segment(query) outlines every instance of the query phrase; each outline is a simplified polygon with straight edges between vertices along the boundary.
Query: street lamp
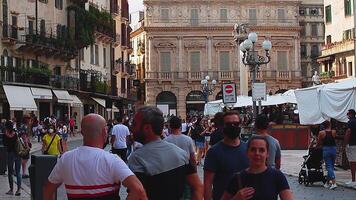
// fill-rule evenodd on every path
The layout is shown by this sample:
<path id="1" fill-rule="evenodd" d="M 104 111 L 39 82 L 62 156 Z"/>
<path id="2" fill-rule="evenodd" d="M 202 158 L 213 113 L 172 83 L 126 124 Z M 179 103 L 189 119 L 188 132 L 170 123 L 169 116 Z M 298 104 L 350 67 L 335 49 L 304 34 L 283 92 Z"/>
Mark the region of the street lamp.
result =
<path id="1" fill-rule="evenodd" d="M 208 101 L 208 96 L 213 94 L 214 89 L 215 91 L 215 87 L 217 83 L 217 81 L 216 80 L 212 80 L 210 84 L 209 82 L 210 78 L 208 75 L 202 80 L 201 79 L 202 91 L 205 99 L 205 103 L 209 102 Z"/>
<path id="2" fill-rule="evenodd" d="M 258 51 L 255 50 L 255 45 L 258 40 L 258 36 L 256 33 L 253 32 L 249 33 L 248 38 L 240 44 L 240 49 L 243 53 L 243 56 L 242 61 L 244 65 L 248 65 L 251 72 L 253 72 L 252 85 L 253 86 L 256 81 L 256 76 L 259 69 L 259 66 L 265 64 L 269 63 L 271 58 L 270 57 L 269 51 L 270 51 L 272 47 L 272 42 L 267 39 L 262 43 L 262 47 L 265 51 L 266 56 L 262 56 L 258 55 Z M 255 121 L 257 114 L 257 108 L 255 99 L 253 99 L 253 118 Z"/>

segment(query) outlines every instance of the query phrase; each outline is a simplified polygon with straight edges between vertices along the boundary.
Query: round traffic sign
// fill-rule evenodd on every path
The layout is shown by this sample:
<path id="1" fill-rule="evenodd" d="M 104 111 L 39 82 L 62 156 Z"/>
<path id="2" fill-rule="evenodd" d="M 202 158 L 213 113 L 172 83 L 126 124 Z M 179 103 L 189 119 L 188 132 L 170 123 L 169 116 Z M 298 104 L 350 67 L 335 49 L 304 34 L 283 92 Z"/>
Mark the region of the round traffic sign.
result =
<path id="1" fill-rule="evenodd" d="M 227 94 L 231 94 L 233 92 L 233 88 L 232 85 L 226 85 L 225 87 L 225 91 Z"/>

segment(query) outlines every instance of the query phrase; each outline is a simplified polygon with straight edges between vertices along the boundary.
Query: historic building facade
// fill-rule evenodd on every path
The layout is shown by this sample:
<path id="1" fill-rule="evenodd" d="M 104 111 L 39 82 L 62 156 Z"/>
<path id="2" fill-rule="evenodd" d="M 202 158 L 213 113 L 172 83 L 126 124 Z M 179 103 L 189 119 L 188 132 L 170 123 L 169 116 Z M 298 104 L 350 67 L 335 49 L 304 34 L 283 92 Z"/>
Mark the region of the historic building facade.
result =
<path id="1" fill-rule="evenodd" d="M 128 22 L 128 7 L 127 0 L 41 0 L 25 1 L 21 2 L 10 0 L 0 0 L 2 16 L 0 16 L 1 24 L 0 32 L 1 36 L 0 51 L 1 56 L 0 77 L 0 112 L 1 118 L 10 118 L 15 117 L 19 119 L 26 113 L 33 112 L 42 119 L 47 116 L 54 114 L 60 119 L 67 115 L 75 115 L 79 121 L 83 115 L 90 113 L 97 113 L 109 119 L 114 117 L 114 113 L 125 113 L 126 96 L 119 96 L 116 78 L 116 61 L 123 56 L 121 45 L 128 46 L 128 30 L 127 25 L 124 33 L 126 42 L 122 41 L 121 33 L 121 15 L 125 15 Z M 125 59 L 128 61 L 128 54 Z"/>
<path id="2" fill-rule="evenodd" d="M 356 77 L 355 64 L 355 43 L 354 39 L 355 35 L 355 23 L 354 6 L 352 0 L 345 0 L 341 1 L 337 0 L 324 0 L 325 24 L 325 44 L 322 49 L 322 55 L 318 58 L 318 62 L 321 63 L 322 67 L 320 76 L 324 81 L 328 82 L 337 79 L 343 79 L 349 77 Z"/>
<path id="3" fill-rule="evenodd" d="M 301 43 L 300 47 L 301 59 L 301 66 L 303 81 L 303 87 L 311 86 L 311 78 L 316 70 L 318 72 L 320 71 L 319 66 L 320 65 L 317 61 L 317 57 L 320 56 L 321 49 L 324 42 L 324 34 L 325 30 L 324 23 L 324 13 L 323 0 L 303 0 L 300 6 L 299 10 L 301 33 L 300 32 Z"/>
<path id="4" fill-rule="evenodd" d="M 235 23 L 248 23 L 251 30 L 257 32 L 259 39 L 257 44 L 260 54 L 265 54 L 260 45 L 265 37 L 271 40 L 273 45 L 271 52 L 271 62 L 265 66 L 261 66 L 258 75 L 258 79 L 267 83 L 268 91 L 273 93 L 284 89 L 301 87 L 302 78 L 300 64 L 300 42 L 299 9 L 300 2 L 292 0 L 276 1 L 248 1 L 243 0 L 197 1 L 188 1 L 182 0 L 170 1 L 144 0 L 145 10 L 144 30 L 145 34 L 145 103 L 151 105 L 157 105 L 168 115 L 175 114 L 184 118 L 188 115 L 203 114 L 204 102 L 200 81 L 207 75 L 218 81 L 216 90 L 209 97 L 209 101 L 219 98 L 221 84 L 225 82 L 234 82 L 239 85 L 240 80 L 240 53 L 237 45 L 233 39 L 232 32 Z M 247 78 L 250 82 L 250 74 Z M 238 86 L 238 94 L 240 90 Z"/>

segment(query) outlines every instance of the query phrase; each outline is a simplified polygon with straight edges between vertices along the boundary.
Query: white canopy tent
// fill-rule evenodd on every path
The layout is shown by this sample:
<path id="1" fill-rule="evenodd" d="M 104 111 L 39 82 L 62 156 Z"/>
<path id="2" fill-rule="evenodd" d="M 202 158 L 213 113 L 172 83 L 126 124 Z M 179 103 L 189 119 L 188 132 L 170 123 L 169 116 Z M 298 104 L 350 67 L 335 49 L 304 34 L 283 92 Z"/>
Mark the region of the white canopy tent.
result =
<path id="1" fill-rule="evenodd" d="M 344 80 L 339 82 L 322 85 L 314 87 L 296 90 L 295 93 L 298 105 L 300 122 L 302 124 L 319 124 L 326 120 L 332 118 L 342 122 L 347 122 L 348 120 L 346 114 L 348 109 L 356 109 L 356 81 L 355 77 L 350 79 Z"/>
<path id="2" fill-rule="evenodd" d="M 209 103 L 205 104 L 204 115 L 207 115 L 211 116 L 218 112 L 221 112 L 223 109 L 224 105 L 222 100 L 216 100 L 218 101 L 207 102 Z M 288 103 L 290 102 L 283 96 L 281 95 L 273 95 L 271 96 L 267 96 L 267 100 L 266 101 L 262 101 L 262 106 L 267 106 L 276 105 Z M 242 107 L 252 106 L 253 104 L 252 97 L 250 96 L 238 96 L 237 101 L 234 105 L 233 107 L 237 108 Z"/>

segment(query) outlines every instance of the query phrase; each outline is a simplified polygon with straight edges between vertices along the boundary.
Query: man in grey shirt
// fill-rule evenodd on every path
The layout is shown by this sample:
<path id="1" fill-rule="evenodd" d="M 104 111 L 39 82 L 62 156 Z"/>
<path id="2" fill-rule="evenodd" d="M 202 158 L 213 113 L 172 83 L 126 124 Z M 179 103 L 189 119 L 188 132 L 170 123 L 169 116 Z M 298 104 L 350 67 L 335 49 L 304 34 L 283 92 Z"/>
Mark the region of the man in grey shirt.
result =
<path id="1" fill-rule="evenodd" d="M 267 117 L 263 114 L 261 114 L 257 116 L 255 123 L 255 127 L 257 134 L 258 135 L 266 137 L 267 140 L 269 144 L 269 156 L 267 160 L 267 164 L 269 167 L 273 167 L 277 169 L 280 169 L 281 165 L 281 148 L 278 140 L 268 134 L 268 125 L 269 125 Z"/>
<path id="2" fill-rule="evenodd" d="M 182 123 L 181 119 L 175 116 L 174 116 L 170 119 L 169 124 L 171 131 L 171 135 L 170 135 L 164 140 L 167 141 L 167 142 L 175 144 L 177 146 L 187 152 L 187 153 L 190 157 L 190 163 L 195 166 L 196 166 L 196 160 L 195 156 L 194 145 L 193 141 L 190 137 L 183 134 L 182 135 L 181 128 Z"/>

